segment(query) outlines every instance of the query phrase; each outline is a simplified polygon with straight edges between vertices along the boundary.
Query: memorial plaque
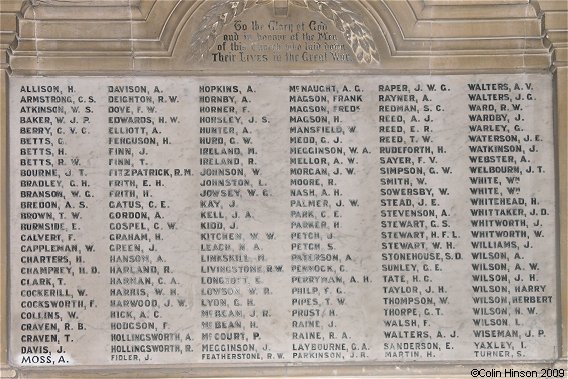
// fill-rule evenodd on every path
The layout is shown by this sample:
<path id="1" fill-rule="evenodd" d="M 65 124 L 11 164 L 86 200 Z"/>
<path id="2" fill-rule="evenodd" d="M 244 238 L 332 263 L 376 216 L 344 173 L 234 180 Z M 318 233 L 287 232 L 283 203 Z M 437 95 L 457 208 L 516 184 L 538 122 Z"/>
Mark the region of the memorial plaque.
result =
<path id="1" fill-rule="evenodd" d="M 95 369 L 152 369 L 169 376 L 174 368 L 194 370 L 190 375 L 258 375 L 372 374 L 366 368 L 431 367 L 449 363 L 495 367 L 547 364 L 556 369 L 543 375 L 558 378 L 565 365 L 566 267 L 565 110 L 558 105 L 566 98 L 561 62 L 543 35 L 541 8 L 533 3 L 494 0 L 490 6 L 431 2 L 310 0 L 160 1 L 66 2 L 48 0 L 25 2 L 19 17 L 18 43 L 10 47 L 6 88 L 7 157 L 6 168 L 9 296 L 4 298 L 9 366 L 27 373 L 67 373 Z M 76 16 L 81 9 L 96 11 L 92 20 Z M 328 371 L 332 368 L 362 367 L 362 371 Z"/>
<path id="2" fill-rule="evenodd" d="M 12 355 L 18 365 L 81 365 L 177 363 L 271 363 L 552 359 L 557 355 L 554 159 L 551 107 L 551 80 L 549 75 L 468 75 L 464 76 L 303 77 L 95 78 L 13 78 L 10 84 L 11 149 Z"/>

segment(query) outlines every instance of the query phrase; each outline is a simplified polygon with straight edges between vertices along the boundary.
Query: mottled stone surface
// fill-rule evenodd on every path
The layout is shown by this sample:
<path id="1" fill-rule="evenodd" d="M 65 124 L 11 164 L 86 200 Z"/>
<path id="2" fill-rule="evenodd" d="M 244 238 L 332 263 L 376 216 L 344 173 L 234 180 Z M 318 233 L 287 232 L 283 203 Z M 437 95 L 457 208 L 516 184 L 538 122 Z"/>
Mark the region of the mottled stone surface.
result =
<path id="1" fill-rule="evenodd" d="M 554 359 L 558 355 L 554 159 L 550 75 L 472 75 L 468 76 L 279 77 L 125 78 L 13 78 L 11 82 L 11 173 L 12 355 L 14 365 L 59 364 L 65 365 L 218 363 L 401 362 L 477 361 Z"/>
<path id="2" fill-rule="evenodd" d="M 7 362 L 9 345 L 13 364 L 40 367 L 25 376 L 78 376 L 65 365 L 103 364 L 114 368 L 138 363 L 122 345 L 145 343 L 124 338 L 127 313 L 110 314 L 110 299 L 161 298 L 161 309 L 144 317 L 169 320 L 180 310 L 193 309 L 169 324 L 153 323 L 154 333 L 179 332 L 184 342 L 175 342 L 184 353 L 151 353 L 146 375 L 206 376 L 263 375 L 401 375 L 399 365 L 410 375 L 439 374 L 439 360 L 488 359 L 486 367 L 501 369 L 506 361 L 555 360 L 556 367 L 566 367 L 567 328 L 566 231 L 566 135 L 568 6 L 565 0 L 528 1 L 504 0 L 347 1 L 269 0 L 226 1 L 94 0 L 5 0 L 0 3 L 0 110 L 0 148 L 3 152 L 0 252 L 1 342 L 1 375 L 14 376 Z M 259 213 L 240 220 L 248 238 L 258 230 L 287 229 L 282 239 L 238 242 L 239 255 L 251 248 L 272 281 L 234 285 L 240 296 L 264 300 L 227 306 L 245 309 L 242 324 L 212 322 L 226 316 L 195 312 L 215 296 L 228 296 L 222 284 L 201 284 L 202 268 L 225 263 L 201 261 L 203 255 L 222 255 L 226 244 L 201 241 L 203 228 L 214 236 L 217 212 L 202 207 L 223 203 L 201 203 L 199 180 L 202 166 L 224 170 L 217 154 L 243 154 L 238 163 L 253 179 L 237 197 L 251 200 L 227 204 L 222 216 L 230 219 L 235 206 Z M 137 241 L 111 240 L 113 234 L 133 237 L 128 212 L 141 210 L 142 202 L 159 225 L 145 221 L 150 234 L 169 235 L 162 242 L 144 241 L 140 244 L 161 246 L 170 253 L 149 264 L 159 268 L 153 277 L 175 278 L 175 282 L 157 283 L 121 291 L 111 279 L 128 273 L 111 273 L 111 265 L 132 266 L 109 257 L 136 254 Z M 417 304 L 424 325 L 412 324 L 410 312 L 387 315 L 375 299 L 413 297 L 400 288 L 430 288 L 424 277 L 414 285 L 401 284 L 398 277 L 381 277 L 381 271 L 411 269 L 411 280 L 428 268 L 434 291 L 447 291 L 447 305 Z M 231 343 L 215 336 L 216 329 L 243 331 L 260 350 L 261 364 L 217 360 L 209 366 L 202 355 L 203 346 Z M 292 272 L 294 264 L 313 266 L 329 262 L 303 260 L 314 250 L 352 250 L 360 261 L 332 261 L 333 271 L 349 279 L 345 283 L 309 286 L 289 278 L 321 275 Z M 329 246 L 324 232 L 317 247 L 314 234 L 293 230 L 293 221 L 331 218 L 324 228 L 335 228 L 335 213 L 294 213 L 292 200 L 303 194 L 309 207 L 321 207 L 309 197 L 330 196 L 344 234 Z M 88 298 L 81 313 L 86 324 L 64 310 L 56 317 L 57 333 L 48 318 L 29 321 L 17 301 L 68 295 L 57 290 L 67 288 L 72 299 Z M 423 248 L 456 252 L 452 260 L 443 255 L 441 271 L 382 255 L 392 246 L 409 251 L 423 247 L 400 242 L 428 237 Z M 142 172 L 145 182 L 114 181 L 111 168 L 144 167 L 151 162 L 181 170 L 162 181 L 159 172 Z M 347 364 L 329 365 L 330 357 L 311 356 L 300 348 L 303 338 L 348 344 L 337 355 Z M 338 308 L 338 324 L 291 324 L 305 309 Z M 525 204 L 504 204 L 513 209 L 528 208 L 525 214 L 472 213 L 472 209 L 485 207 L 496 198 L 524 198 Z M 150 104 L 120 98 L 130 93 L 110 93 L 109 86 L 127 86 L 135 82 L 148 86 Z M 292 126 L 326 114 L 333 129 L 315 130 L 292 141 Z M 448 217 L 439 214 L 434 224 L 420 223 L 415 202 L 428 199 L 436 212 L 451 207 Z M 28 219 L 37 201 L 56 201 L 60 219 Z M 324 83 L 340 88 L 317 100 L 318 93 L 292 93 L 293 85 Z M 410 206 L 396 197 L 411 196 L 414 221 L 391 223 L 382 210 L 404 211 Z M 339 167 L 354 170 L 327 184 L 308 178 L 327 163 L 332 174 Z M 199 93 L 199 84 L 237 85 L 242 94 Z M 72 103 L 41 102 L 42 85 L 59 85 L 60 95 Z M 48 163 L 58 168 L 55 183 L 24 172 Z M 434 341 L 437 347 L 380 345 L 387 337 L 397 341 Z M 495 147 L 514 134 L 521 137 L 522 153 Z M 511 255 L 493 242 L 511 237 L 525 244 L 505 247 L 527 255 Z M 506 174 L 484 172 L 492 167 L 517 165 L 524 175 Z M 471 366 L 445 365 L 444 374 L 469 376 Z M 45 258 L 12 259 L 48 255 L 80 256 L 74 261 L 47 262 Z M 209 140 L 186 132 L 187 125 L 217 133 Z M 314 188 L 339 188 L 339 192 L 314 195 L 295 190 Z M 181 251 L 197 252 L 198 261 L 176 274 L 187 259 Z M 48 252 L 46 246 L 73 245 L 82 252 Z M 142 136 L 161 144 L 146 151 L 134 139 Z M 57 273 L 21 272 L 49 266 L 67 268 Z M 56 275 L 56 281 L 29 280 L 21 275 Z M 220 96 L 221 103 L 199 103 L 199 96 Z M 46 351 L 59 350 L 49 358 L 55 371 L 45 371 Z M 255 126 L 233 136 L 232 124 Z M 325 331 L 319 335 L 297 334 L 317 326 Z M 415 90 L 417 84 L 434 84 L 437 91 Z M 344 158 L 336 150 L 322 150 L 321 143 L 343 148 Z M 425 168 L 423 185 L 417 182 L 416 167 Z M 41 230 L 44 223 L 64 226 L 64 230 Z M 145 197 L 160 197 L 177 199 L 174 205 Z M 77 358 L 76 350 L 89 351 L 88 362 Z M 410 152 L 413 145 L 433 148 L 430 158 L 420 147 Z M 406 89 L 381 87 L 382 83 L 410 86 Z M 176 229 L 190 218 L 193 224 L 182 231 Z M 192 319 L 189 335 L 179 328 Z M 489 85 L 480 89 L 468 88 L 472 82 Z M 470 114 L 486 114 L 487 119 L 469 119 Z M 81 329 L 86 337 L 68 341 Z M 398 352 L 396 348 L 421 350 L 417 353 Z M 209 196 L 228 196 L 229 192 L 209 192 Z M 36 246 L 35 251 L 21 251 L 23 245 Z M 456 300 L 470 304 L 457 311 Z M 492 282 L 474 285 L 473 277 Z M 76 76 L 95 75 L 98 79 L 80 79 Z M 72 278 L 60 278 L 69 267 Z M 268 361 L 277 366 L 260 371 Z M 132 141 L 137 152 L 125 150 Z M 116 330 L 103 328 L 116 321 Z M 240 95 L 255 99 L 245 104 Z M 415 110 L 409 96 L 417 96 Z M 342 92 L 345 82 L 353 92 Z M 504 217 L 527 221 L 500 221 Z M 272 306 L 278 312 L 263 315 Z"/>

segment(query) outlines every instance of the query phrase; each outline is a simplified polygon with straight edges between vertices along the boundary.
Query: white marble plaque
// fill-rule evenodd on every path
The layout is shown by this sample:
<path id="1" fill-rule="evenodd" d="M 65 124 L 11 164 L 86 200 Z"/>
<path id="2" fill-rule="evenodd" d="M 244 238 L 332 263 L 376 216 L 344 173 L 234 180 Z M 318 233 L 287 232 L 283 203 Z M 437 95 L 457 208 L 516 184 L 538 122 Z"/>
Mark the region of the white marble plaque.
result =
<path id="1" fill-rule="evenodd" d="M 558 357 L 557 247 L 551 75 L 416 76 L 220 77 L 10 78 L 10 358 L 15 366 L 182 364 L 273 364 L 346 362 L 370 363 L 403 362 L 552 360 Z"/>

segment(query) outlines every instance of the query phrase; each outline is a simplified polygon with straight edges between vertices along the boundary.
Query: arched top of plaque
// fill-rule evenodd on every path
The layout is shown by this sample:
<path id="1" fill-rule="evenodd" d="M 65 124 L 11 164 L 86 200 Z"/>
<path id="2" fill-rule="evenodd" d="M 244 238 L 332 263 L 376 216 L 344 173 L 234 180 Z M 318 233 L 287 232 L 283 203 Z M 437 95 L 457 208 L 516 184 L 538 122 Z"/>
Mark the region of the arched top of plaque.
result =
<path id="1" fill-rule="evenodd" d="M 328 71 L 407 73 L 521 72 L 548 70 L 554 67 L 554 58 L 562 55 L 563 44 L 551 44 L 546 29 L 544 14 L 537 1 L 488 0 L 482 4 L 471 1 L 444 0 L 118 0 L 25 0 L 17 18 L 17 27 L 4 38 L 12 37 L 5 66 L 14 72 L 27 74 L 118 73 L 178 74 L 183 73 L 278 73 Z"/>

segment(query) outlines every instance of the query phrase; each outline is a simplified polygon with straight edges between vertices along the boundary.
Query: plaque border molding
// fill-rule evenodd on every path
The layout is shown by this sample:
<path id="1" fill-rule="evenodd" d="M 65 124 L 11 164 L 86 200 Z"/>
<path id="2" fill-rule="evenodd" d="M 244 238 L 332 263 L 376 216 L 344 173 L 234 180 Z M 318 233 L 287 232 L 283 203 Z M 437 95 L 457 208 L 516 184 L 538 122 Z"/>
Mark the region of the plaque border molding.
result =
<path id="1" fill-rule="evenodd" d="M 30 74 L 54 74 L 66 72 L 101 73 L 156 72 L 184 72 L 199 71 L 204 68 L 192 66 L 182 56 L 187 47 L 185 35 L 191 32 L 191 25 L 203 15 L 202 5 L 213 0 L 112 0 L 96 6 L 97 0 L 33 0 L 27 0 L 15 15 L 16 22 L 10 35 L 6 35 L 5 44 L 11 38 L 3 64 L 15 73 Z M 458 66 L 462 72 L 523 72 L 555 69 L 559 53 L 565 57 L 568 47 L 564 41 L 553 42 L 551 37 L 563 36 L 555 29 L 547 33 L 545 27 L 546 13 L 558 19 L 558 10 L 543 11 L 539 2 L 526 0 L 495 0 L 463 1 L 461 6 L 457 0 L 349 0 L 353 9 L 369 15 L 379 32 L 375 41 L 381 63 L 364 69 L 386 72 L 440 73 L 455 72 Z M 219 71 L 230 72 L 225 68 Z"/>
<path id="2" fill-rule="evenodd" d="M 483 73 L 549 71 L 554 75 L 557 154 L 559 228 L 562 330 L 562 352 L 559 361 L 538 363 L 545 367 L 568 368 L 568 105 L 568 0 L 362 0 L 361 9 L 370 14 L 383 38 L 376 42 L 381 62 L 373 67 L 367 67 L 363 73 L 379 74 L 400 73 Z M 180 74 L 201 74 L 198 70 L 176 59 L 183 48 L 185 28 L 198 15 L 202 0 L 0 0 L 0 157 L 0 214 L 0 361 L 0 377 L 15 377 L 19 374 L 7 365 L 7 217 L 7 85 L 10 75 L 109 75 Z M 470 377 L 471 365 L 453 362 L 442 369 L 437 365 L 415 365 L 411 367 L 355 365 L 341 366 L 331 365 L 275 368 L 271 367 L 239 368 L 238 376 L 320 376 L 353 375 L 372 376 L 385 375 L 397 377 L 430 376 Z M 232 367 L 186 369 L 173 367 L 166 372 L 150 368 L 136 375 L 140 377 L 169 376 L 236 376 Z M 118 377 L 131 377 L 127 370 L 103 369 L 96 373 Z M 92 377 L 93 371 L 65 370 L 68 377 Z M 45 371 L 26 370 L 26 377 L 46 378 Z M 515 364 L 514 368 L 535 368 L 537 363 Z M 512 367 L 498 363 L 499 368 Z M 52 378 L 62 373 L 53 372 Z"/>

